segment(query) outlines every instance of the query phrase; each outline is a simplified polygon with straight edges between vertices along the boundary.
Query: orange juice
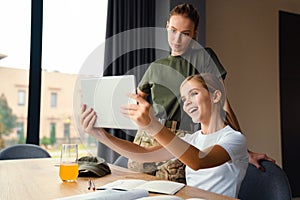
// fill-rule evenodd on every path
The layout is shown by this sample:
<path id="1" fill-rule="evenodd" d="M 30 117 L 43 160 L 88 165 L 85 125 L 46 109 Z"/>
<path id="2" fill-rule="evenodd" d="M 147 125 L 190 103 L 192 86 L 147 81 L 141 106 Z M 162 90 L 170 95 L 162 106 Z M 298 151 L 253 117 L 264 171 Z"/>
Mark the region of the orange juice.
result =
<path id="1" fill-rule="evenodd" d="M 61 180 L 69 182 L 73 182 L 77 179 L 78 175 L 78 163 L 61 163 L 60 166 L 59 177 L 60 175 Z"/>

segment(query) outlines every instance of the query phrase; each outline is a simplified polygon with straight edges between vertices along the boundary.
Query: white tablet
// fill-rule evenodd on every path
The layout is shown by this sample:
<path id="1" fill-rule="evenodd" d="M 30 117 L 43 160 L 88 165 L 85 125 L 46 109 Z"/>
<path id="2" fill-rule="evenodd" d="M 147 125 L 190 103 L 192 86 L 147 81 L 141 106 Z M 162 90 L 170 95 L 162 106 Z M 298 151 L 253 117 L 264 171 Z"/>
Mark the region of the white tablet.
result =
<path id="1" fill-rule="evenodd" d="M 81 79 L 82 103 L 87 104 L 87 108 L 91 107 L 96 111 L 97 115 L 97 120 L 94 126 L 96 127 L 111 128 L 122 129 L 137 130 L 137 126 L 135 122 L 128 118 L 124 117 L 121 113 L 121 106 L 128 105 L 126 104 L 136 103 L 136 101 L 128 97 L 128 94 L 132 93 L 136 93 L 136 84 L 134 75 L 123 75 L 121 76 L 108 76 L 97 78 L 93 78 Z"/>

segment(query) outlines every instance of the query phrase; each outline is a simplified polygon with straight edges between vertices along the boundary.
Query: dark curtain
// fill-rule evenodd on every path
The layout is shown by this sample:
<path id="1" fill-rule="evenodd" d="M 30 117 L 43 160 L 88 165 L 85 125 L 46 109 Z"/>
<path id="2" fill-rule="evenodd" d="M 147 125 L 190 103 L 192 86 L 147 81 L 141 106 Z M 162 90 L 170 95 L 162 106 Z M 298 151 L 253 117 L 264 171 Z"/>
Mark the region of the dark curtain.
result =
<path id="1" fill-rule="evenodd" d="M 155 59 L 155 49 L 153 48 L 154 38 L 154 34 L 145 27 L 155 27 L 155 1 L 151 0 L 109 0 L 108 4 L 107 23 L 105 49 L 104 76 L 131 74 L 135 75 L 137 83 L 139 82 L 149 64 Z M 98 156 L 104 158 L 107 162 L 112 163 L 120 155 L 100 143 L 98 143 Z M 111 134 L 125 140 L 133 141 L 136 130 L 105 129 Z"/>

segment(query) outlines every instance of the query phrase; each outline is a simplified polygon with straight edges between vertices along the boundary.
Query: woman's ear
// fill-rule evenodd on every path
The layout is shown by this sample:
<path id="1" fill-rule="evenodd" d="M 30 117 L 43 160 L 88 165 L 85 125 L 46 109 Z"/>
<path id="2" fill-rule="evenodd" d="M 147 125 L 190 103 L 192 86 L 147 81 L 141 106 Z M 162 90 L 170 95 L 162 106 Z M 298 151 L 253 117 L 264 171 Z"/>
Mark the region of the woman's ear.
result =
<path id="1" fill-rule="evenodd" d="M 169 20 L 167 20 L 166 27 L 167 30 L 169 27 Z"/>
<path id="2" fill-rule="evenodd" d="M 212 99 L 213 103 L 219 103 L 222 97 L 222 94 L 220 90 L 215 90 L 213 93 Z"/>

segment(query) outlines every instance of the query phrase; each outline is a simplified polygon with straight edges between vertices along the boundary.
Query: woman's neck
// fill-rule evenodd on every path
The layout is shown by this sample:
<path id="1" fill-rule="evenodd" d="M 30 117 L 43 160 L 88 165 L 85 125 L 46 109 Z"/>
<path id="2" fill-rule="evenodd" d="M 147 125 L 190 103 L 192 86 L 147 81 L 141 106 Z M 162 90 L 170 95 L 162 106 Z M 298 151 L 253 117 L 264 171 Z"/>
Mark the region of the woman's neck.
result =
<path id="1" fill-rule="evenodd" d="M 176 52 L 171 52 L 171 56 L 180 56 L 184 54 L 184 52 L 182 53 L 181 51 L 180 53 Z"/>
<path id="2" fill-rule="evenodd" d="M 189 52 L 193 49 L 189 48 L 186 48 L 185 51 L 180 52 L 172 51 L 171 52 L 171 56 L 183 56 L 184 54 L 188 54 L 188 52 Z"/>
<path id="3" fill-rule="evenodd" d="M 219 130 L 220 130 L 226 126 L 224 122 L 224 120 L 223 120 L 218 116 L 216 117 L 211 117 L 211 119 L 207 122 L 201 123 L 201 130 L 203 134 L 210 134 L 218 131 Z"/>

